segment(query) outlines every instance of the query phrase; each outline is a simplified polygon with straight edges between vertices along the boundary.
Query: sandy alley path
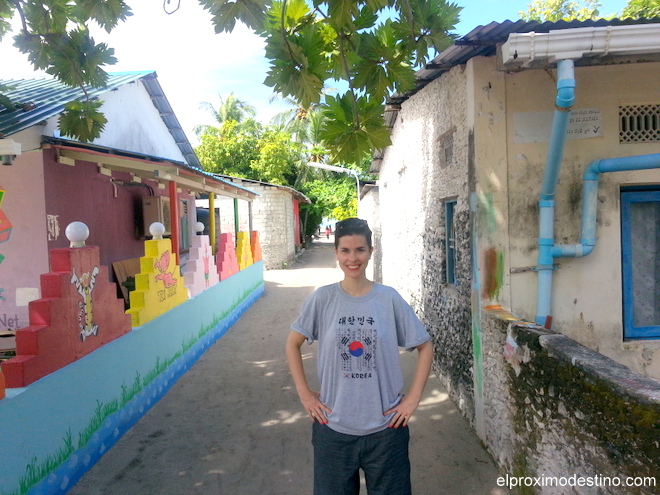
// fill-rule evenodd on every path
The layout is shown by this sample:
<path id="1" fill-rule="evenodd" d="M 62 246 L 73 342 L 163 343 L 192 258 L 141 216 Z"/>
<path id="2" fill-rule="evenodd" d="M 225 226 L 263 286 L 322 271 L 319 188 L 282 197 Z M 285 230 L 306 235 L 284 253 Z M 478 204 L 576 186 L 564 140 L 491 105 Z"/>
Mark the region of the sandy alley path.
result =
<path id="1" fill-rule="evenodd" d="M 223 337 L 219 339 L 171 389 L 68 493 L 75 495 L 172 495 L 205 494 L 250 495 L 299 495 L 312 493 L 312 470 L 311 423 L 299 402 L 291 381 L 284 355 L 284 343 L 291 323 L 296 317 L 305 298 L 317 287 L 340 280 L 341 272 L 336 266 L 331 244 L 318 240 L 292 268 L 265 272 L 266 292 Z M 505 495 L 504 489 L 497 487 L 497 469 L 436 378 L 431 376 L 422 402 L 411 423 L 411 459 L 413 467 L 413 487 L 415 495 Z M 315 377 L 315 346 L 303 347 L 308 377 Z M 408 376 L 413 373 L 415 356 L 404 353 L 404 365 Z"/>

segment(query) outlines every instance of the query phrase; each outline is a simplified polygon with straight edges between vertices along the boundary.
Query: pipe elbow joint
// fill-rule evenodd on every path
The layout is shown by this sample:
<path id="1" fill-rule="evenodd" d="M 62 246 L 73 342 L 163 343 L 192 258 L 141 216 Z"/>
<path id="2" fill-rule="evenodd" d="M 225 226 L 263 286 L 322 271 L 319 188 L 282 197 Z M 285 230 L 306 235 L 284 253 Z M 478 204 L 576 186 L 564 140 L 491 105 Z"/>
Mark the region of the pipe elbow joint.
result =
<path id="1" fill-rule="evenodd" d="M 580 241 L 582 248 L 582 256 L 585 256 L 589 254 L 594 250 L 596 243 L 596 239 L 590 239 L 584 238 L 580 240 Z"/>
<path id="2" fill-rule="evenodd" d="M 569 110 L 572 108 L 575 98 L 575 86 L 576 84 L 574 79 L 567 79 L 565 80 L 558 81 L 557 86 L 556 106 L 563 109 Z"/>
<path id="3" fill-rule="evenodd" d="M 598 159 L 593 161 L 588 165 L 583 174 L 583 180 L 593 180 L 598 181 L 601 173 L 600 166 L 602 159 Z"/>

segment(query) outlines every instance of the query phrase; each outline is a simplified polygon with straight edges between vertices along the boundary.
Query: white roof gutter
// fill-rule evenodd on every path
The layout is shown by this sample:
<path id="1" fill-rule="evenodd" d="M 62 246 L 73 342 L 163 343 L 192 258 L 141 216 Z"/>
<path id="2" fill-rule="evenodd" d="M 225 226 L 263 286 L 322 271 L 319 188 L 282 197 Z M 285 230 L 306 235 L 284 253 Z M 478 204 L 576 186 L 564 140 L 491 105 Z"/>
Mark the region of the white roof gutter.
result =
<path id="1" fill-rule="evenodd" d="M 526 65 L 535 60 L 547 60 L 551 62 L 563 59 L 576 59 L 593 56 L 622 55 L 660 53 L 660 24 L 639 24 L 635 25 L 577 28 L 551 31 L 547 33 L 512 33 L 502 46 L 501 51 L 504 64 L 515 62 Z"/>

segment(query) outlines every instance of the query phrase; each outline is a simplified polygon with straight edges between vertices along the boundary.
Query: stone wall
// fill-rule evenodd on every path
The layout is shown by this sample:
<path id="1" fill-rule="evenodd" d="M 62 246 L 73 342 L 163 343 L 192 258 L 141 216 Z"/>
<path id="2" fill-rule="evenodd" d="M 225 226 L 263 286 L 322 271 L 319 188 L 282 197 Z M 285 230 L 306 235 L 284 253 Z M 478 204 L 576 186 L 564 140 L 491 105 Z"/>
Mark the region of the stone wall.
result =
<path id="1" fill-rule="evenodd" d="M 432 335 L 436 353 L 434 370 L 466 416 L 470 418 L 474 415 L 472 340 L 470 317 L 471 295 L 470 219 L 469 210 L 469 131 L 466 123 L 467 107 L 466 73 L 463 67 L 456 67 L 404 102 L 392 131 L 392 146 L 385 150 L 379 173 L 380 245 L 375 245 L 382 255 L 376 261 L 383 283 L 395 287 L 414 308 Z M 448 199 L 456 201 L 454 221 L 456 244 L 456 284 L 448 284 L 446 278 L 445 203 Z"/>
<path id="2" fill-rule="evenodd" d="M 631 370 L 563 335 L 547 331 L 535 325 L 519 320 L 505 310 L 483 310 L 481 321 L 484 374 L 485 444 L 503 470 L 511 477 L 591 477 L 594 483 L 602 477 L 637 478 L 636 483 L 641 484 L 641 478 L 650 477 L 660 485 L 660 382 Z M 645 487 L 601 486 L 597 488 L 586 485 L 573 490 L 566 488 L 561 493 L 600 494 L 642 494 L 659 493 L 648 481 Z M 559 494 L 556 486 L 519 487 L 518 493 Z"/>
<path id="3" fill-rule="evenodd" d="M 295 259 L 293 199 L 292 195 L 287 191 L 273 187 L 262 187 L 255 188 L 261 196 L 253 202 L 253 213 L 254 229 L 259 231 L 265 269 L 280 269 L 288 265 Z"/>

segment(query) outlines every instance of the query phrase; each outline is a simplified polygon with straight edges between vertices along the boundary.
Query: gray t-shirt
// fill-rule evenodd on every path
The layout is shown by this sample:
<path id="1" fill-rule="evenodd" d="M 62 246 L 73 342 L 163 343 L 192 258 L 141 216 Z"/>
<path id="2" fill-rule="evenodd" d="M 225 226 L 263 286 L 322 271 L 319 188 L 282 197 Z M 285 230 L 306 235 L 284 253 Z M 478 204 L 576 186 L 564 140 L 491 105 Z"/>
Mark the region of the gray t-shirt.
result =
<path id="1" fill-rule="evenodd" d="M 393 288 L 376 283 L 366 296 L 354 297 L 347 294 L 338 283 L 318 288 L 305 302 L 300 315 L 290 327 L 305 336 L 310 344 L 316 339 L 319 343 L 317 364 L 320 387 L 320 400 L 333 411 L 328 416 L 328 426 L 337 432 L 354 435 L 366 435 L 386 429 L 391 418 L 382 414 L 396 405 L 401 400 L 404 381 L 399 355 L 399 346 L 411 350 L 429 340 L 430 336 L 412 309 Z"/>

